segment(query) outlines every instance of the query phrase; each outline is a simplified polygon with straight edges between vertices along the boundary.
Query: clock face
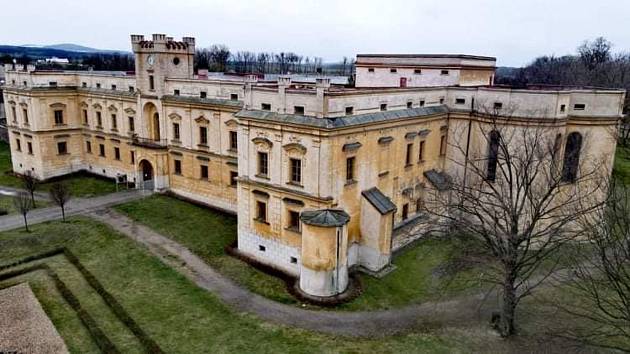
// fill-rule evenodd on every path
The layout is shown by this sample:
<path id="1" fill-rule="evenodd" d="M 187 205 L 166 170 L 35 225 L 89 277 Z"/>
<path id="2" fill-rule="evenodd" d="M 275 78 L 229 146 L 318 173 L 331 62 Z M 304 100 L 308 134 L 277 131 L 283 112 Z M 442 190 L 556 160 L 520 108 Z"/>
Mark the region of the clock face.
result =
<path id="1" fill-rule="evenodd" d="M 147 58 L 147 62 L 150 66 L 154 65 L 155 61 L 155 59 L 153 55 L 149 55 Z"/>

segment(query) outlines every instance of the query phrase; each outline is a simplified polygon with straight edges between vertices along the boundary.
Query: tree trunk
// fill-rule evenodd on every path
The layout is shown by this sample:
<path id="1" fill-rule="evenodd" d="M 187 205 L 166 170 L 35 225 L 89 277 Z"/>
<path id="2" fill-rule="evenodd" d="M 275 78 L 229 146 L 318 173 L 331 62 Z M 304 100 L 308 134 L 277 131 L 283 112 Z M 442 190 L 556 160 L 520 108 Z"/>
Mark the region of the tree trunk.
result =
<path id="1" fill-rule="evenodd" d="M 65 210 L 64 206 L 61 206 L 62 214 L 62 220 L 63 222 L 67 221 L 65 219 Z"/>
<path id="2" fill-rule="evenodd" d="M 36 207 L 34 195 L 34 191 L 32 191 L 30 192 L 31 196 L 31 197 L 33 209 L 37 208 Z"/>
<path id="3" fill-rule="evenodd" d="M 24 221 L 25 227 L 26 232 L 30 232 L 29 228 L 28 227 L 27 218 L 26 214 L 23 214 Z"/>
<path id="4" fill-rule="evenodd" d="M 500 326 L 499 330 L 502 337 L 508 337 L 515 334 L 515 320 L 516 298 L 516 291 L 514 287 L 515 278 L 511 272 L 507 272 L 503 286 L 503 301 L 502 305 Z"/>

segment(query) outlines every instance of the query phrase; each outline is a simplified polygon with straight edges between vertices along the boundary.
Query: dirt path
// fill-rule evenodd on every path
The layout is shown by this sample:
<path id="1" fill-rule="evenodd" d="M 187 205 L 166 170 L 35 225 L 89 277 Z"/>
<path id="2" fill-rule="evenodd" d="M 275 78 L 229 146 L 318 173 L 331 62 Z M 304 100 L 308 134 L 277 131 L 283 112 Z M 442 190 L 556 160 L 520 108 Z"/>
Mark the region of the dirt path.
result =
<path id="1" fill-rule="evenodd" d="M 213 293 L 236 310 L 252 314 L 273 323 L 336 335 L 356 336 L 384 336 L 404 332 L 420 326 L 445 325 L 460 325 L 467 322 L 487 321 L 491 309 L 496 303 L 484 299 L 484 294 L 463 297 L 441 302 L 431 302 L 390 310 L 362 312 L 321 311 L 301 309 L 294 306 L 278 303 L 254 293 L 234 283 L 219 273 L 182 245 L 144 226 L 117 212 L 108 209 L 93 211 L 89 215 L 99 221 L 109 225 L 118 231 L 148 248 L 150 252 L 188 278 L 200 287 Z"/>

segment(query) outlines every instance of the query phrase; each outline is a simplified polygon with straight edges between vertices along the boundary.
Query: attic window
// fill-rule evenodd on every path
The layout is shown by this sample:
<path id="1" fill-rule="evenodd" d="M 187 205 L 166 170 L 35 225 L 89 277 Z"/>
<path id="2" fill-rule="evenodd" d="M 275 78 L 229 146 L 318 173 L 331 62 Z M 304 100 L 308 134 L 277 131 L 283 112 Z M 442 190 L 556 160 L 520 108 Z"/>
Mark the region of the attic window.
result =
<path id="1" fill-rule="evenodd" d="M 574 106 L 574 110 L 585 110 L 586 106 L 585 104 L 575 104 Z"/>
<path id="2" fill-rule="evenodd" d="M 407 108 L 409 109 L 413 107 L 413 103 L 412 101 L 408 101 L 407 104 Z"/>
<path id="3" fill-rule="evenodd" d="M 455 103 L 460 105 L 465 104 L 465 99 L 463 98 L 456 98 Z"/>
<path id="4" fill-rule="evenodd" d="M 49 82 L 49 86 L 52 87 L 57 87 L 57 82 Z"/>
<path id="5" fill-rule="evenodd" d="M 563 103 L 560 107 L 560 112 L 565 112 L 566 110 L 566 105 L 564 104 Z"/>
<path id="6" fill-rule="evenodd" d="M 370 73 L 374 73 L 375 69 L 374 71 L 374 68 L 368 68 L 368 72 Z"/>
<path id="7" fill-rule="evenodd" d="M 419 106 L 422 107 L 425 105 L 425 101 L 424 100 L 420 100 Z"/>
<path id="8" fill-rule="evenodd" d="M 387 111 L 387 104 L 385 103 L 381 104 L 380 105 L 380 111 Z"/>
<path id="9" fill-rule="evenodd" d="M 298 114 L 303 115 L 305 111 L 305 110 L 304 106 L 294 106 L 294 114 Z"/>
<path id="10" fill-rule="evenodd" d="M 97 89 L 100 89 L 101 88 L 101 84 L 99 83 L 97 83 L 96 86 Z"/>
<path id="11" fill-rule="evenodd" d="M 390 71 L 390 73 L 397 73 L 397 69 L 395 68 L 391 68 Z"/>
<path id="12" fill-rule="evenodd" d="M 230 100 L 237 101 L 238 99 L 238 94 L 230 94 Z"/>
<path id="13" fill-rule="evenodd" d="M 493 106 L 495 110 L 502 109 L 503 105 L 502 102 L 494 102 L 494 106 Z"/>
<path id="14" fill-rule="evenodd" d="M 201 91 L 200 94 L 200 98 L 206 98 L 207 96 L 207 92 L 203 91 Z"/>
<path id="15" fill-rule="evenodd" d="M 271 104 L 266 103 L 262 103 L 261 105 L 261 109 L 265 111 L 271 111 Z"/>
<path id="16" fill-rule="evenodd" d="M 181 95 L 180 94 L 180 90 L 176 89 L 174 91 L 174 95 L 177 96 Z"/>
<path id="17" fill-rule="evenodd" d="M 449 70 L 441 70 L 441 75 L 449 75 Z"/>
<path id="18" fill-rule="evenodd" d="M 87 87 L 87 83 L 86 82 L 82 82 L 82 88 L 86 88 Z"/>
<path id="19" fill-rule="evenodd" d="M 345 108 L 345 114 L 348 115 L 352 115 L 353 113 L 353 106 L 349 106 Z"/>
<path id="20" fill-rule="evenodd" d="M 115 85 L 111 85 L 111 89 L 114 90 L 118 89 L 117 88 L 117 86 Z"/>
<path id="21" fill-rule="evenodd" d="M 420 69 L 414 69 L 414 74 L 422 74 L 422 70 Z"/>

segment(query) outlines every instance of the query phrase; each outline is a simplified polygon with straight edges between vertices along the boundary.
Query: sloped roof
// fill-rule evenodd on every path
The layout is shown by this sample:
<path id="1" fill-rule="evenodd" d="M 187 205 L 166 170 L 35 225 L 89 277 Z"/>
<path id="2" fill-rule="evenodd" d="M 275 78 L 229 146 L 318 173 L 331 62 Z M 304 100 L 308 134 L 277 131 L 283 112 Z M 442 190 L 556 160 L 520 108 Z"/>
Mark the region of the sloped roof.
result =
<path id="1" fill-rule="evenodd" d="M 302 222 L 308 225 L 323 227 L 336 227 L 343 226 L 349 222 L 350 217 L 345 211 L 338 209 L 322 209 L 320 210 L 307 210 L 302 212 L 300 216 Z"/>
<path id="2" fill-rule="evenodd" d="M 376 187 L 371 188 L 362 192 L 363 197 L 365 197 L 368 202 L 374 206 L 380 214 L 384 215 L 391 212 L 395 211 L 397 209 L 395 204 Z"/>
<path id="3" fill-rule="evenodd" d="M 439 172 L 434 169 L 422 173 L 427 179 L 437 190 L 442 191 L 449 189 L 451 185 L 451 179 L 449 175 L 443 172 Z"/>

